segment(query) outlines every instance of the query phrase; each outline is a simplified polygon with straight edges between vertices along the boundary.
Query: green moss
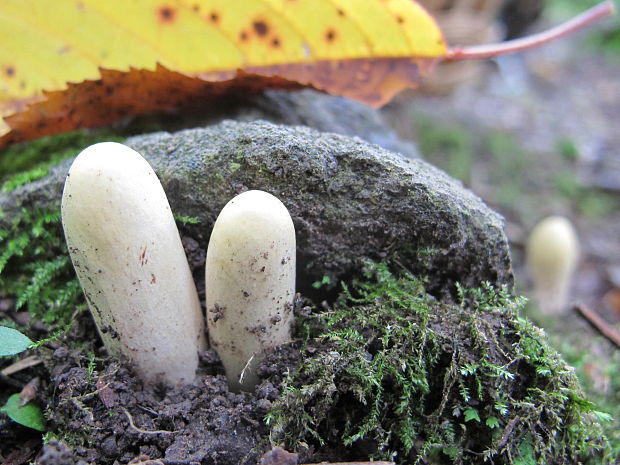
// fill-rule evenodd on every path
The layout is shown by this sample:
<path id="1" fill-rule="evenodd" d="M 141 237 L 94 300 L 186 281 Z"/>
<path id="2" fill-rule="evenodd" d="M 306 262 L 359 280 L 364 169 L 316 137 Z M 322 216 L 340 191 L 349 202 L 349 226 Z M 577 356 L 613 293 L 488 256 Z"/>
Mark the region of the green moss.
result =
<path id="1" fill-rule="evenodd" d="M 10 227 L 0 230 L 0 287 L 3 296 L 16 298 L 16 309 L 26 308 L 35 318 L 43 320 L 47 325 L 54 326 L 58 325 L 63 326 L 67 324 L 76 310 L 83 307 L 82 292 L 72 267 L 63 237 L 60 221 L 60 211 L 31 211 L 23 210 L 19 216 L 12 219 Z"/>
<path id="2" fill-rule="evenodd" d="M 52 431 L 46 432 L 43 436 L 43 443 L 48 444 L 54 441 L 61 442 L 72 448 L 80 448 L 93 442 L 88 433 L 87 427 L 81 431 L 63 431 L 62 434 L 58 434 Z M 51 412 L 46 415 L 47 418 Z"/>
<path id="3" fill-rule="evenodd" d="M 74 156 L 81 150 L 91 144 L 104 141 L 122 141 L 122 137 L 112 135 L 108 130 L 82 130 L 50 136 L 20 144 L 14 145 L 0 152 L 0 176 L 4 183 L 2 190 L 6 191 L 32 180 L 45 176 L 49 167 L 64 159 Z"/>
<path id="4" fill-rule="evenodd" d="M 512 464 L 545 463 L 549 465 L 569 463 L 610 463 L 608 445 L 597 422 L 594 405 L 583 396 L 572 369 L 547 344 L 544 333 L 518 314 L 525 301 L 488 286 L 475 290 L 460 289 L 460 304 L 445 305 L 427 295 L 422 282 L 406 273 L 394 277 L 385 266 L 370 266 L 363 280 L 357 281 L 344 291 L 333 311 L 315 317 L 307 347 L 299 367 L 285 382 L 284 392 L 267 417 L 274 443 L 284 442 L 287 447 L 299 449 L 303 446 L 347 448 L 353 460 L 369 455 L 376 459 L 394 460 L 398 463 L 479 463 Z"/>
<path id="5" fill-rule="evenodd" d="M 67 252 L 60 221 L 60 211 L 39 210 L 29 211 L 23 210 L 20 214 L 3 221 L 4 228 L 0 229 L 0 295 L 15 299 L 17 309 L 27 309 L 36 319 L 40 319 L 49 326 L 63 328 L 70 322 L 75 311 L 85 308 L 81 291 Z M 84 130 L 47 137 L 10 147 L 0 152 L 0 177 L 3 192 L 10 191 L 22 185 L 47 175 L 50 168 L 61 160 L 74 156 L 86 146 L 103 141 L 120 141 L 121 137 L 112 135 L 106 130 Z"/>
<path id="6" fill-rule="evenodd" d="M 569 363 L 574 366 L 577 374 L 590 398 L 606 415 L 599 414 L 604 431 L 609 440 L 613 457 L 620 457 L 620 352 L 604 340 L 594 337 L 584 337 L 583 332 L 577 329 L 573 331 L 563 331 L 550 325 L 550 332 L 552 340 Z M 560 326 L 557 321 L 555 326 Z"/>
<path id="7" fill-rule="evenodd" d="M 185 225 L 192 224 L 192 225 L 201 223 L 200 222 L 198 218 L 185 215 L 181 215 L 175 214 L 174 217 L 177 224 Z"/>

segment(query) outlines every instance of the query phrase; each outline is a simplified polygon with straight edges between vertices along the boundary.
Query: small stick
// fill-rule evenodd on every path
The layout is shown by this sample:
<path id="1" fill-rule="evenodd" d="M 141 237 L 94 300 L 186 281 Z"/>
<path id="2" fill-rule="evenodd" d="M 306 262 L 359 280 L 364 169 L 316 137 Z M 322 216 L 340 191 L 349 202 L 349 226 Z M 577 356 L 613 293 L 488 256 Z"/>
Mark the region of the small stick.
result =
<path id="1" fill-rule="evenodd" d="M 36 398 L 37 394 L 40 384 L 40 377 L 35 377 L 28 382 L 22 389 L 20 393 L 20 398 L 19 407 L 22 407 L 32 400 Z"/>
<path id="2" fill-rule="evenodd" d="M 14 363 L 3 369 L 0 373 L 5 376 L 9 376 L 16 373 L 20 371 L 42 363 L 42 360 L 35 356 L 30 356 Z"/>
<path id="3" fill-rule="evenodd" d="M 448 60 L 455 60 L 489 58 L 512 53 L 520 52 L 544 44 L 571 34 L 613 14 L 615 10 L 613 1 L 607 0 L 593 7 L 581 14 L 555 27 L 545 31 L 525 37 L 499 43 L 475 46 L 456 46 L 449 49 L 445 59 Z"/>
<path id="4" fill-rule="evenodd" d="M 620 348 L 620 333 L 607 323 L 595 312 L 584 305 L 580 304 L 574 306 L 574 308 L 582 318 L 583 318 L 595 329 L 602 335 L 611 342 L 616 345 L 616 347 Z"/>
<path id="5" fill-rule="evenodd" d="M 497 450 L 502 450 L 508 443 L 511 439 L 513 430 L 520 420 L 520 417 L 515 417 L 509 422 L 504 430 L 502 437 L 496 449 Z"/>

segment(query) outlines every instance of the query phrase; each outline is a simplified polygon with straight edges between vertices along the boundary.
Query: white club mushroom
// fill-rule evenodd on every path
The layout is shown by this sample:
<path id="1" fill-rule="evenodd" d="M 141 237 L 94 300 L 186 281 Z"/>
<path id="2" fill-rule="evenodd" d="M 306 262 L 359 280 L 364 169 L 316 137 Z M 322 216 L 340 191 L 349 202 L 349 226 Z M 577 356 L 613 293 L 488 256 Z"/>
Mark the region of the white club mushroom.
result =
<path id="1" fill-rule="evenodd" d="M 526 254 L 527 267 L 533 282 L 535 297 L 542 311 L 549 314 L 560 313 L 566 309 L 569 286 L 579 258 L 579 242 L 574 228 L 569 220 L 560 216 L 550 216 L 538 223 L 532 231 L 528 240 Z"/>
<path id="2" fill-rule="evenodd" d="M 281 201 L 271 194 L 253 189 L 239 195 L 227 203 L 215 222 L 208 247 L 206 263 L 206 286 L 207 320 L 212 347 L 216 350 L 223 362 L 231 390 L 251 390 L 257 383 L 256 368 L 265 348 L 283 344 L 290 339 L 293 320 L 292 306 L 294 297 L 296 252 L 295 231 L 290 215 Z"/>
<path id="3" fill-rule="evenodd" d="M 106 142 L 93 145 L 82 151 L 72 164 L 66 179 L 62 200 L 62 221 L 69 252 L 87 301 L 107 350 L 111 355 L 128 358 L 145 384 L 161 379 L 172 384 L 193 382 L 198 364 L 198 352 L 205 349 L 204 324 L 195 285 L 166 195 L 156 175 L 146 160 L 133 149 L 118 143 Z"/>

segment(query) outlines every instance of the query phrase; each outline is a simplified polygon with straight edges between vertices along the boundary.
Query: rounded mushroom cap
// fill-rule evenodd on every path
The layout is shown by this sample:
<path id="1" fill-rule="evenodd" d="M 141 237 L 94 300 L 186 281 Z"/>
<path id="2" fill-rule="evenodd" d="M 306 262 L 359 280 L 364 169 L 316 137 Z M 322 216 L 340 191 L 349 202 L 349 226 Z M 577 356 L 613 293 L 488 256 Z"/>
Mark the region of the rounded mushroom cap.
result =
<path id="1" fill-rule="evenodd" d="M 131 217 L 138 219 L 132 212 L 136 209 L 145 214 L 145 206 L 152 202 L 159 202 L 169 210 L 169 205 L 165 194 L 157 177 L 149 163 L 137 152 L 129 147 L 115 142 L 103 142 L 89 146 L 77 156 L 70 168 L 63 193 L 63 206 L 72 200 L 68 197 L 72 193 L 79 194 L 81 207 L 72 213 L 87 219 L 91 214 L 97 218 L 101 215 L 123 216 L 125 221 L 129 221 Z M 99 207 L 104 203 L 108 205 L 118 204 L 126 210 L 110 209 L 103 210 Z M 153 211 L 148 216 L 155 220 L 159 212 Z M 138 220 L 144 221 L 143 217 Z"/>
<path id="2" fill-rule="evenodd" d="M 128 156 L 140 161 L 148 163 L 140 154 L 133 149 L 121 143 L 115 142 L 100 142 L 91 145 L 83 150 L 76 158 L 76 162 L 79 159 L 81 163 L 86 163 L 87 160 L 99 164 L 102 160 L 119 161 Z M 76 166 L 74 161 L 72 169 Z"/>
<path id="3" fill-rule="evenodd" d="M 294 227 L 289 212 L 283 203 L 275 196 L 267 192 L 259 190 L 249 190 L 238 195 L 232 199 L 224 206 L 217 219 L 214 228 L 219 227 L 223 227 L 232 221 L 236 226 L 241 227 L 245 225 L 252 226 L 259 225 L 266 228 L 286 228 L 294 232 Z M 252 234 L 252 229 L 245 230 L 244 234 Z"/>
<path id="4" fill-rule="evenodd" d="M 535 282 L 551 284 L 564 279 L 571 275 L 575 268 L 579 257 L 579 247 L 577 235 L 572 224 L 567 218 L 559 216 L 550 216 L 539 222 L 531 232 L 527 246 L 527 266 Z"/>
<path id="5" fill-rule="evenodd" d="M 570 282 L 577 264 L 579 253 L 579 248 L 577 235 L 570 221 L 565 218 L 557 216 L 552 216 L 540 222 L 532 231 L 527 246 L 527 267 L 533 282 L 534 298 L 542 312 L 548 314 L 558 314 L 567 310 Z"/>

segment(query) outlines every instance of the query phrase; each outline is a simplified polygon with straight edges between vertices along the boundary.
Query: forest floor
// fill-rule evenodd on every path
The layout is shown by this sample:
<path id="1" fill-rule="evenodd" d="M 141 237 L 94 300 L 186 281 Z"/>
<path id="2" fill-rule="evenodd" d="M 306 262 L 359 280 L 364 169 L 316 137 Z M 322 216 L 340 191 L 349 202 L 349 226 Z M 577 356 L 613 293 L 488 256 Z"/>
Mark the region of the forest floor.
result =
<path id="1" fill-rule="evenodd" d="M 587 33 L 527 53 L 482 64 L 484 80 L 463 84 L 448 96 L 434 97 L 409 94 L 401 97 L 385 109 L 385 114 L 403 137 L 416 141 L 423 157 L 460 180 L 506 218 L 506 230 L 512 246 L 518 293 L 528 295 L 531 285 L 523 265 L 524 249 L 529 231 L 540 219 L 552 214 L 567 216 L 574 223 L 580 239 L 581 257 L 571 290 L 570 301 L 582 303 L 602 316 L 610 327 L 620 330 L 620 130 L 620 54 L 610 55 L 594 48 Z M 608 436 L 620 458 L 620 350 L 589 325 L 570 307 L 560 316 L 544 315 L 533 302 L 528 308 L 527 316 L 546 329 L 553 344 L 575 368 L 588 394 L 599 410 L 612 415 L 605 423 Z M 94 360 L 78 359 L 63 351 L 55 354 L 70 370 L 79 368 L 86 378 Z M 33 431 L 24 444 L 25 454 L 37 450 L 40 437 Z M 47 463 L 63 463 L 63 450 Z M 241 408 L 238 399 L 224 399 L 233 403 L 236 410 Z M 28 457 L 15 458 L 14 463 L 27 463 Z M 149 420 L 147 411 L 137 420 Z M 271 392 L 267 392 L 261 401 L 269 400 Z M 113 449 L 120 444 L 105 444 Z M 132 434 L 148 434 L 135 430 Z M 133 452 L 149 453 L 147 449 Z"/>
<path id="2" fill-rule="evenodd" d="M 529 231 L 541 219 L 550 215 L 563 215 L 572 221 L 578 233 L 581 252 L 579 264 L 570 289 L 570 302 L 582 304 L 600 314 L 611 327 L 620 331 L 620 130 L 620 54 L 611 54 L 592 46 L 592 35 L 582 34 L 526 53 L 482 64 L 484 79 L 462 84 L 446 97 L 406 95 L 387 107 L 384 112 L 402 136 L 416 140 L 423 158 L 459 179 L 505 217 L 507 234 L 512 246 L 518 293 L 531 294 L 531 283 L 524 267 L 524 251 Z M 620 458 L 620 350 L 587 324 L 571 306 L 562 315 L 552 316 L 541 313 L 532 301 L 527 316 L 546 329 L 553 343 L 576 369 L 588 393 L 601 409 L 615 418 L 607 424 L 610 437 Z"/>

